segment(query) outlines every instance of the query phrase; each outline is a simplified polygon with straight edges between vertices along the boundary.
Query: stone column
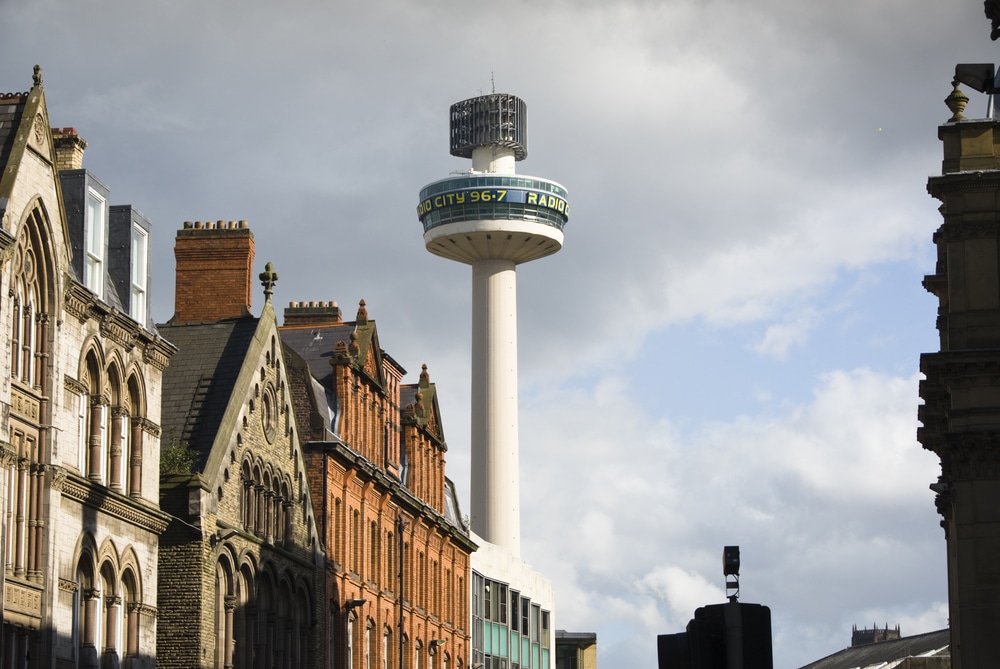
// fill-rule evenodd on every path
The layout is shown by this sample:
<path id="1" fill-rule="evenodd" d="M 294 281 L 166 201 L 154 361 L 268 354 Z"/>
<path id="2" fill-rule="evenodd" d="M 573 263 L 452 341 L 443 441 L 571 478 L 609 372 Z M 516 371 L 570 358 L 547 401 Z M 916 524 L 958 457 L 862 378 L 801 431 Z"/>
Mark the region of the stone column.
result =
<path id="1" fill-rule="evenodd" d="M 115 407 L 111 409 L 112 416 L 109 443 L 109 463 L 108 484 L 113 490 L 122 491 L 122 486 L 121 476 L 122 440 L 124 419 L 128 416 L 127 410 L 122 407 Z"/>
<path id="2" fill-rule="evenodd" d="M 121 602 L 121 596 L 108 595 L 105 599 L 106 617 L 104 650 L 101 663 L 102 669 L 118 669 L 120 665 L 120 660 L 116 643 L 118 628 L 118 613 Z"/>
<path id="3" fill-rule="evenodd" d="M 100 592 L 95 589 L 86 589 L 80 594 L 83 598 L 83 631 L 80 650 L 80 665 L 88 669 L 96 669 L 99 665 L 96 640 L 96 624 L 98 612 L 97 608 Z"/>
<path id="4" fill-rule="evenodd" d="M 89 434 L 89 479 L 95 482 L 101 482 L 102 457 L 101 450 L 102 443 L 101 429 L 104 407 L 103 397 L 99 394 L 91 395 Z"/>
<path id="5" fill-rule="evenodd" d="M 127 606 L 128 625 L 127 626 L 128 633 L 126 641 L 126 657 L 134 657 L 138 655 L 139 649 L 139 612 L 141 605 L 136 602 L 129 602 Z"/>
<path id="6" fill-rule="evenodd" d="M 224 665 L 226 669 L 231 669 L 233 666 L 233 659 L 235 646 L 234 629 L 234 614 L 237 600 L 235 596 L 230 595 L 225 597 L 224 605 L 225 612 Z"/>
<path id="7" fill-rule="evenodd" d="M 129 465 L 130 463 L 130 472 L 128 491 L 131 498 L 140 497 L 142 493 L 143 438 L 143 419 L 137 416 L 131 418 L 130 425 L 131 432 Z"/>
<path id="8" fill-rule="evenodd" d="M 17 482 L 15 487 L 16 493 L 15 532 L 14 574 L 22 577 L 25 573 L 26 531 L 27 473 L 29 463 L 27 458 L 19 458 L 17 465 Z"/>

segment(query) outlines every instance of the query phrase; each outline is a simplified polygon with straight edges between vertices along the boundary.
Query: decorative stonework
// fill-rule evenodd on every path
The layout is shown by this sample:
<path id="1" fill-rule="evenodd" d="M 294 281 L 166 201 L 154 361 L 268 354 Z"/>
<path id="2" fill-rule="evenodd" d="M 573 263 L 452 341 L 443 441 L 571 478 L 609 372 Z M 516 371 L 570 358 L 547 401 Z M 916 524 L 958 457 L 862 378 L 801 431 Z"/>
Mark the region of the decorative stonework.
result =
<path id="1" fill-rule="evenodd" d="M 103 337 L 108 338 L 124 347 L 126 351 L 131 351 L 134 347 L 138 338 L 138 333 L 134 324 L 131 320 L 126 324 L 117 319 L 110 313 L 105 315 L 101 318 L 100 325 L 100 332 Z"/>
<path id="2" fill-rule="evenodd" d="M 165 370 L 169 363 L 170 356 L 172 356 L 174 351 L 161 339 L 157 338 L 147 342 L 143 345 L 143 361 L 161 371 Z"/>
<path id="3" fill-rule="evenodd" d="M 65 592 L 72 593 L 76 593 L 78 589 L 78 584 L 74 581 L 66 579 L 60 578 L 58 580 L 58 587 L 60 591 Z"/>
<path id="4" fill-rule="evenodd" d="M 78 292 L 74 290 L 70 290 L 66 292 L 65 307 L 66 311 L 77 318 L 81 324 L 88 320 L 89 312 L 88 306 L 89 302 L 87 294 L 82 295 Z"/>
<path id="5" fill-rule="evenodd" d="M 60 487 L 62 495 L 108 514 L 113 515 L 141 528 L 151 531 L 159 535 L 166 529 L 170 517 L 158 510 L 141 508 L 136 504 L 125 498 L 121 498 L 104 488 L 70 475 L 65 477 L 65 479 Z"/>
<path id="6" fill-rule="evenodd" d="M 64 375 L 64 389 L 76 395 L 84 395 L 88 393 L 88 387 L 80 381 L 67 375 Z"/>
<path id="7" fill-rule="evenodd" d="M 935 243 L 955 241 L 961 241 L 970 239 L 997 238 L 1000 234 L 1000 225 L 994 222 L 988 223 L 983 223 L 968 223 L 944 224 L 935 232 L 933 239 Z"/>
<path id="8" fill-rule="evenodd" d="M 973 479 L 996 478 L 1000 475 L 1000 435 L 990 432 L 950 434 L 946 437 L 945 452 L 941 454 L 944 479 L 950 481 Z"/>
<path id="9" fill-rule="evenodd" d="M 10 580 L 6 580 L 4 586 L 4 600 L 3 605 L 4 609 L 17 612 L 35 618 L 41 618 L 41 591 L 37 589 Z"/>
<path id="10" fill-rule="evenodd" d="M 12 384 L 11 387 L 11 413 L 33 423 L 37 424 L 40 418 L 40 400 L 30 395 L 22 389 Z"/>
<path id="11" fill-rule="evenodd" d="M 161 437 L 161 427 L 157 424 L 150 420 L 143 418 L 141 425 L 142 429 L 145 433 L 157 438 Z"/>

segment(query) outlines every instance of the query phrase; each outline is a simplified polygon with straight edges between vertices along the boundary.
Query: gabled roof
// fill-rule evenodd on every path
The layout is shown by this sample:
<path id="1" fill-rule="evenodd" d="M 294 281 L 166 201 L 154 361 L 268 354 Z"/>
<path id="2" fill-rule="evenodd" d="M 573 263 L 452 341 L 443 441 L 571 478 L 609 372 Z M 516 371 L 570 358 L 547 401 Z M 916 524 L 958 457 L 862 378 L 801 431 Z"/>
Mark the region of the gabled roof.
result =
<path id="1" fill-rule="evenodd" d="M 160 324 L 159 333 L 179 349 L 164 374 L 163 381 L 161 421 L 165 431 L 164 440 L 176 439 L 187 443 L 198 452 L 195 470 L 202 471 L 218 435 L 259 324 L 259 318 L 249 317 L 212 323 L 173 326 Z M 244 392 L 236 394 L 241 402 Z"/>
<path id="2" fill-rule="evenodd" d="M 802 667 L 801 669 L 864 669 L 868 667 L 892 667 L 896 664 L 889 664 L 909 657 L 947 655 L 950 642 L 950 629 L 936 631 L 893 640 L 859 646 L 850 647 Z"/>
<path id="3" fill-rule="evenodd" d="M 444 444 L 444 437 L 440 409 L 436 392 L 436 386 L 429 381 L 427 366 L 423 364 L 419 384 L 411 384 L 400 386 L 400 403 L 403 409 L 402 416 L 404 424 L 409 421 L 424 429 L 438 440 L 442 448 L 446 448 Z"/>
<path id="4" fill-rule="evenodd" d="M 32 151 L 53 167 L 53 175 L 56 175 L 53 138 L 42 84 L 41 69 L 37 64 L 34 69 L 33 86 L 30 91 L 15 93 L 0 93 L 0 222 L 2 222 L 8 202 L 12 194 L 21 164 L 27 151 Z M 58 218 L 65 240 L 69 238 L 58 179 L 54 179 L 54 186 L 58 195 L 58 211 L 49 212 L 50 216 Z"/>

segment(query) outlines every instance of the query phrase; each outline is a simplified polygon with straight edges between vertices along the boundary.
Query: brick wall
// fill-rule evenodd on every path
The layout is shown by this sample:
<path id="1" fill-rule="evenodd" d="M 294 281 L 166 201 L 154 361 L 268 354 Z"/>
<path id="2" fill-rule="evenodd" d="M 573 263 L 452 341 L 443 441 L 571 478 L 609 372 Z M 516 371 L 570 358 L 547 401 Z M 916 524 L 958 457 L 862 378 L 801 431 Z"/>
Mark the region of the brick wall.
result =
<path id="1" fill-rule="evenodd" d="M 252 302 L 252 267 L 255 253 L 253 236 L 246 221 L 233 222 L 220 221 L 216 222 L 185 222 L 183 229 L 178 231 L 175 243 L 176 275 L 175 288 L 175 314 L 169 322 L 173 325 L 216 321 L 249 315 Z"/>

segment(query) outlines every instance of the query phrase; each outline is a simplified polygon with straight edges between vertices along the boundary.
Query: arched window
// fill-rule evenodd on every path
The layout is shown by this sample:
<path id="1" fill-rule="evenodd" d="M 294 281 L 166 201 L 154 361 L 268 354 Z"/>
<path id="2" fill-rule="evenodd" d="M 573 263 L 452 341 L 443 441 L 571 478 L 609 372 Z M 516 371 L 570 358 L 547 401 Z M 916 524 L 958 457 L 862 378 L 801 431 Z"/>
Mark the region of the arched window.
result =
<path id="1" fill-rule="evenodd" d="M 97 639 L 101 628 L 98 610 L 100 596 L 91 555 L 85 551 L 77 563 L 76 578 L 76 590 L 74 594 L 74 619 L 73 638 L 78 667 L 99 667 Z"/>
<path id="2" fill-rule="evenodd" d="M 352 568 L 355 573 L 361 573 L 362 552 L 363 548 L 361 534 L 362 532 L 360 514 L 359 510 L 354 510 L 352 518 Z"/>
<path id="3" fill-rule="evenodd" d="M 41 207 L 36 205 L 26 219 L 22 227 L 13 251 L 12 276 L 12 287 L 11 376 L 25 386 L 48 394 L 48 385 L 43 364 L 47 349 L 48 330 L 53 290 L 54 265 L 47 242 L 47 230 L 46 217 Z"/>
<path id="4" fill-rule="evenodd" d="M 216 566 L 214 612 L 215 610 L 215 667 L 231 667 L 233 662 L 233 652 L 235 644 L 234 633 L 234 619 L 236 599 L 234 595 L 234 583 L 232 567 L 227 558 L 222 556 Z"/>
<path id="5" fill-rule="evenodd" d="M 139 657 L 139 611 L 140 605 L 137 584 L 134 573 L 129 569 L 124 572 L 122 579 L 122 595 L 124 611 L 124 655 L 126 659 Z"/>
<path id="6" fill-rule="evenodd" d="M 368 578 L 380 586 L 382 582 L 380 571 L 379 528 L 376 522 L 372 521 L 370 524 L 369 540 L 370 570 Z"/>
<path id="7" fill-rule="evenodd" d="M 253 513 L 255 506 L 255 499 L 254 486 L 249 461 L 244 461 L 240 471 L 241 491 L 241 521 L 244 530 L 252 531 L 253 525 Z"/>
<path id="8" fill-rule="evenodd" d="M 111 365 L 107 372 L 110 395 L 110 405 L 106 411 L 110 414 L 109 427 L 107 437 L 107 448 L 104 455 L 105 485 L 117 491 L 122 491 L 124 476 L 124 461 L 123 454 L 127 445 L 126 426 L 128 422 L 128 409 L 124 404 L 124 392 L 123 382 L 117 365 Z"/>
<path id="9" fill-rule="evenodd" d="M 390 669 L 390 661 L 389 663 L 391 644 L 391 630 L 387 625 L 384 629 L 382 641 L 382 656 L 381 669 Z"/>
<path id="10" fill-rule="evenodd" d="M 89 479 L 97 483 L 104 483 L 106 474 L 106 466 L 105 457 L 107 441 L 107 401 L 103 394 L 103 376 L 97 350 L 92 348 L 86 354 L 82 367 L 81 380 L 86 390 L 84 411 L 86 415 L 83 425 L 85 431 L 81 436 L 80 445 L 85 454 L 86 472 Z"/>
<path id="11" fill-rule="evenodd" d="M 122 426 L 127 435 L 127 449 L 124 453 L 128 475 L 128 494 L 132 497 L 140 497 L 142 493 L 142 471 L 144 458 L 143 447 L 143 429 L 145 410 L 144 384 L 141 377 L 138 373 L 134 373 L 129 376 L 127 383 L 127 406 L 130 412 L 126 414 L 126 423 Z"/>
<path id="12" fill-rule="evenodd" d="M 354 650 L 353 646 L 354 638 L 354 628 L 356 624 L 357 617 L 353 610 L 349 614 L 347 623 L 346 638 L 346 669 L 353 669 Z"/>
<path id="13" fill-rule="evenodd" d="M 101 609 L 99 613 L 103 618 L 103 650 L 101 658 L 102 666 L 120 666 L 120 662 L 122 643 L 122 600 L 112 565 L 107 562 L 101 567 Z"/>
<path id="14" fill-rule="evenodd" d="M 237 669 L 251 669 L 254 665 L 254 652 L 257 642 L 256 634 L 258 610 L 256 598 L 254 573 L 248 564 L 244 564 L 241 568 L 236 583 L 236 608 L 234 624 L 234 649 L 233 666 Z"/>
<path id="15" fill-rule="evenodd" d="M 364 669 L 372 669 L 372 650 L 373 652 L 372 643 L 373 643 L 372 634 L 374 623 L 370 618 L 366 623 L 364 646 Z"/>

